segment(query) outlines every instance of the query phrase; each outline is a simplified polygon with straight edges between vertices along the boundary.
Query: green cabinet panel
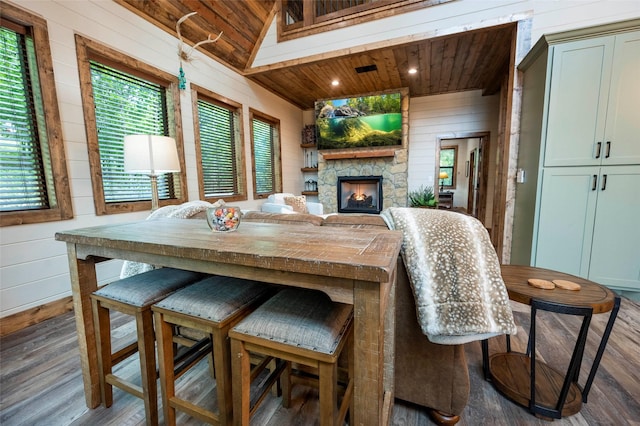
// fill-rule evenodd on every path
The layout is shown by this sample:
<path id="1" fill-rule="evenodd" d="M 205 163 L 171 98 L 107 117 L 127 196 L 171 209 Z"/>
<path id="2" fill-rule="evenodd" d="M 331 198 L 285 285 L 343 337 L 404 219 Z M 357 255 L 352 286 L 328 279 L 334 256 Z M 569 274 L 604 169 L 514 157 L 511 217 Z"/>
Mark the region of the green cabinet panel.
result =
<path id="1" fill-rule="evenodd" d="M 544 168 L 542 175 L 542 194 L 540 200 L 537 240 L 537 244 L 535 252 L 535 266 L 586 277 L 588 275 L 593 224 L 598 191 L 593 189 L 595 183 L 597 188 L 598 167 L 568 167 L 566 168 Z"/>
<path id="2" fill-rule="evenodd" d="M 598 140 L 602 151 L 602 143 L 606 114 L 606 94 L 608 90 L 611 63 L 613 51 L 613 37 L 600 37 L 596 39 L 584 40 L 553 46 L 552 63 L 552 73 L 550 89 L 544 166 L 600 165 L 602 154 L 598 155 Z"/>
<path id="3" fill-rule="evenodd" d="M 609 95 L 607 117 L 603 142 L 604 151 L 602 165 L 621 165 L 640 164 L 640 31 L 616 36 L 611 82 Z"/>
<path id="4" fill-rule="evenodd" d="M 601 167 L 598 189 L 597 206 L 594 225 L 589 274 L 589 279 L 602 284 L 616 288 L 634 291 L 640 291 L 640 166 Z"/>
<path id="5" fill-rule="evenodd" d="M 640 78 L 640 31 L 626 33 L 564 43 L 552 47 L 552 59 L 544 162 L 544 166 L 613 165 L 640 164 Z"/>

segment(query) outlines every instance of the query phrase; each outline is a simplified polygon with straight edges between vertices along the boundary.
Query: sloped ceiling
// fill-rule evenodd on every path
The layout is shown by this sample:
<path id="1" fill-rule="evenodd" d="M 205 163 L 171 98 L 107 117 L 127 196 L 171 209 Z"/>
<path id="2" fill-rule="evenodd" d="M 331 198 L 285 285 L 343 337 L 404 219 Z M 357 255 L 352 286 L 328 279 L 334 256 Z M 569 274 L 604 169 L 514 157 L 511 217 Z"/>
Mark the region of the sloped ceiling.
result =
<path id="1" fill-rule="evenodd" d="M 313 108 L 315 100 L 389 90 L 407 87 L 411 97 L 449 93 L 470 90 L 482 90 L 485 95 L 499 92 L 501 81 L 507 76 L 512 42 L 515 35 L 515 24 L 509 24 L 376 49 L 340 54 L 311 62 L 288 64 L 275 64 L 268 67 L 250 69 L 257 48 L 274 17 L 277 9 L 276 0 L 220 0 L 203 2 L 196 0 L 114 0 L 166 31 L 175 35 L 177 20 L 192 12 L 199 12 L 181 24 L 181 33 L 184 41 L 191 45 L 207 38 L 210 34 L 214 37 L 222 31 L 224 35 L 215 43 L 205 44 L 199 47 L 206 54 L 249 78 L 264 87 L 303 109 Z M 360 67 L 372 68 L 372 64 L 376 70 L 362 73 L 355 71 Z M 416 74 L 407 74 L 410 67 L 418 69 Z M 330 84 L 333 80 L 341 81 L 337 87 Z"/>

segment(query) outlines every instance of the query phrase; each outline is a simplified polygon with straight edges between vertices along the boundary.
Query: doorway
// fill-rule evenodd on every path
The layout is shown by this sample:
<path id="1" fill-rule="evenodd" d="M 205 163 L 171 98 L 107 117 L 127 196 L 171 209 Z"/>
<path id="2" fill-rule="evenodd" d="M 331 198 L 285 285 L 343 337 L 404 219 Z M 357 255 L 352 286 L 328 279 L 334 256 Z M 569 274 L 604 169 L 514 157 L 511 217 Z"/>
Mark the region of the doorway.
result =
<path id="1" fill-rule="evenodd" d="M 455 146 L 457 153 L 455 169 L 456 177 L 454 186 L 448 188 L 448 192 L 453 193 L 453 207 L 477 218 L 484 224 L 487 229 L 491 228 L 492 220 L 491 213 L 487 216 L 487 206 L 492 202 L 493 184 L 489 182 L 489 171 L 492 166 L 490 162 L 490 132 L 471 132 L 437 137 L 436 168 L 435 180 L 439 182 L 440 168 L 440 150 Z"/>

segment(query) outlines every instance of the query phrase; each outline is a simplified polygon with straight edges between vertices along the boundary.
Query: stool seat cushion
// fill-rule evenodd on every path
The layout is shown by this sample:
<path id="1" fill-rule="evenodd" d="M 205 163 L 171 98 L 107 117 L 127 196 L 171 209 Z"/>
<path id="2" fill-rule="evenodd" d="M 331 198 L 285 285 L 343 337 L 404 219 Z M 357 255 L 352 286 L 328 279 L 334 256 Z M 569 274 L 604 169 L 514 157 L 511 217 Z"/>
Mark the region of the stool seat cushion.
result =
<path id="1" fill-rule="evenodd" d="M 154 303 L 171 293 L 203 278 L 205 274 L 171 268 L 159 268 L 118 280 L 94 292 L 95 295 L 110 299 L 138 307 L 144 307 Z"/>
<path id="2" fill-rule="evenodd" d="M 274 292 L 273 286 L 255 281 L 221 276 L 211 276 L 167 297 L 153 307 L 169 311 L 172 311 L 214 322 L 222 322 L 247 306 L 252 304 Z"/>
<path id="3" fill-rule="evenodd" d="M 295 288 L 297 289 L 284 289 L 270 299 L 234 327 L 232 332 L 258 337 L 330 355 L 334 354 L 353 317 L 353 309 L 352 305 L 333 302 L 324 292 Z"/>

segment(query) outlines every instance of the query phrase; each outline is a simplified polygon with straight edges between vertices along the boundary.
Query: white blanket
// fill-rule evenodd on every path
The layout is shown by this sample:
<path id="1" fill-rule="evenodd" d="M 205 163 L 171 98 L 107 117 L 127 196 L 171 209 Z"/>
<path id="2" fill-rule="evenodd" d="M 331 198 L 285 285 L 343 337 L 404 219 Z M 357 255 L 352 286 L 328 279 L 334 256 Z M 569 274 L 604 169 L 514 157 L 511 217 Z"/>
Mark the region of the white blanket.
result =
<path id="1" fill-rule="evenodd" d="M 516 334 L 516 329 L 506 288 L 502 279 L 499 262 L 487 232 L 481 222 L 470 216 L 446 210 L 397 207 L 385 209 L 381 214 L 389 228 L 403 231 L 404 237 L 401 252 L 415 297 L 418 320 L 425 335 L 434 343 L 447 344 L 460 344 L 504 334 Z"/>
<path id="2" fill-rule="evenodd" d="M 224 200 L 219 200 L 212 204 L 205 201 L 198 200 L 187 202 L 180 205 L 170 205 L 161 207 L 151 213 L 146 220 L 150 220 L 164 218 L 189 218 L 205 210 L 210 207 L 218 207 L 225 204 Z M 153 265 L 129 261 L 124 261 L 120 275 L 120 279 L 141 273 L 157 268 Z"/>

